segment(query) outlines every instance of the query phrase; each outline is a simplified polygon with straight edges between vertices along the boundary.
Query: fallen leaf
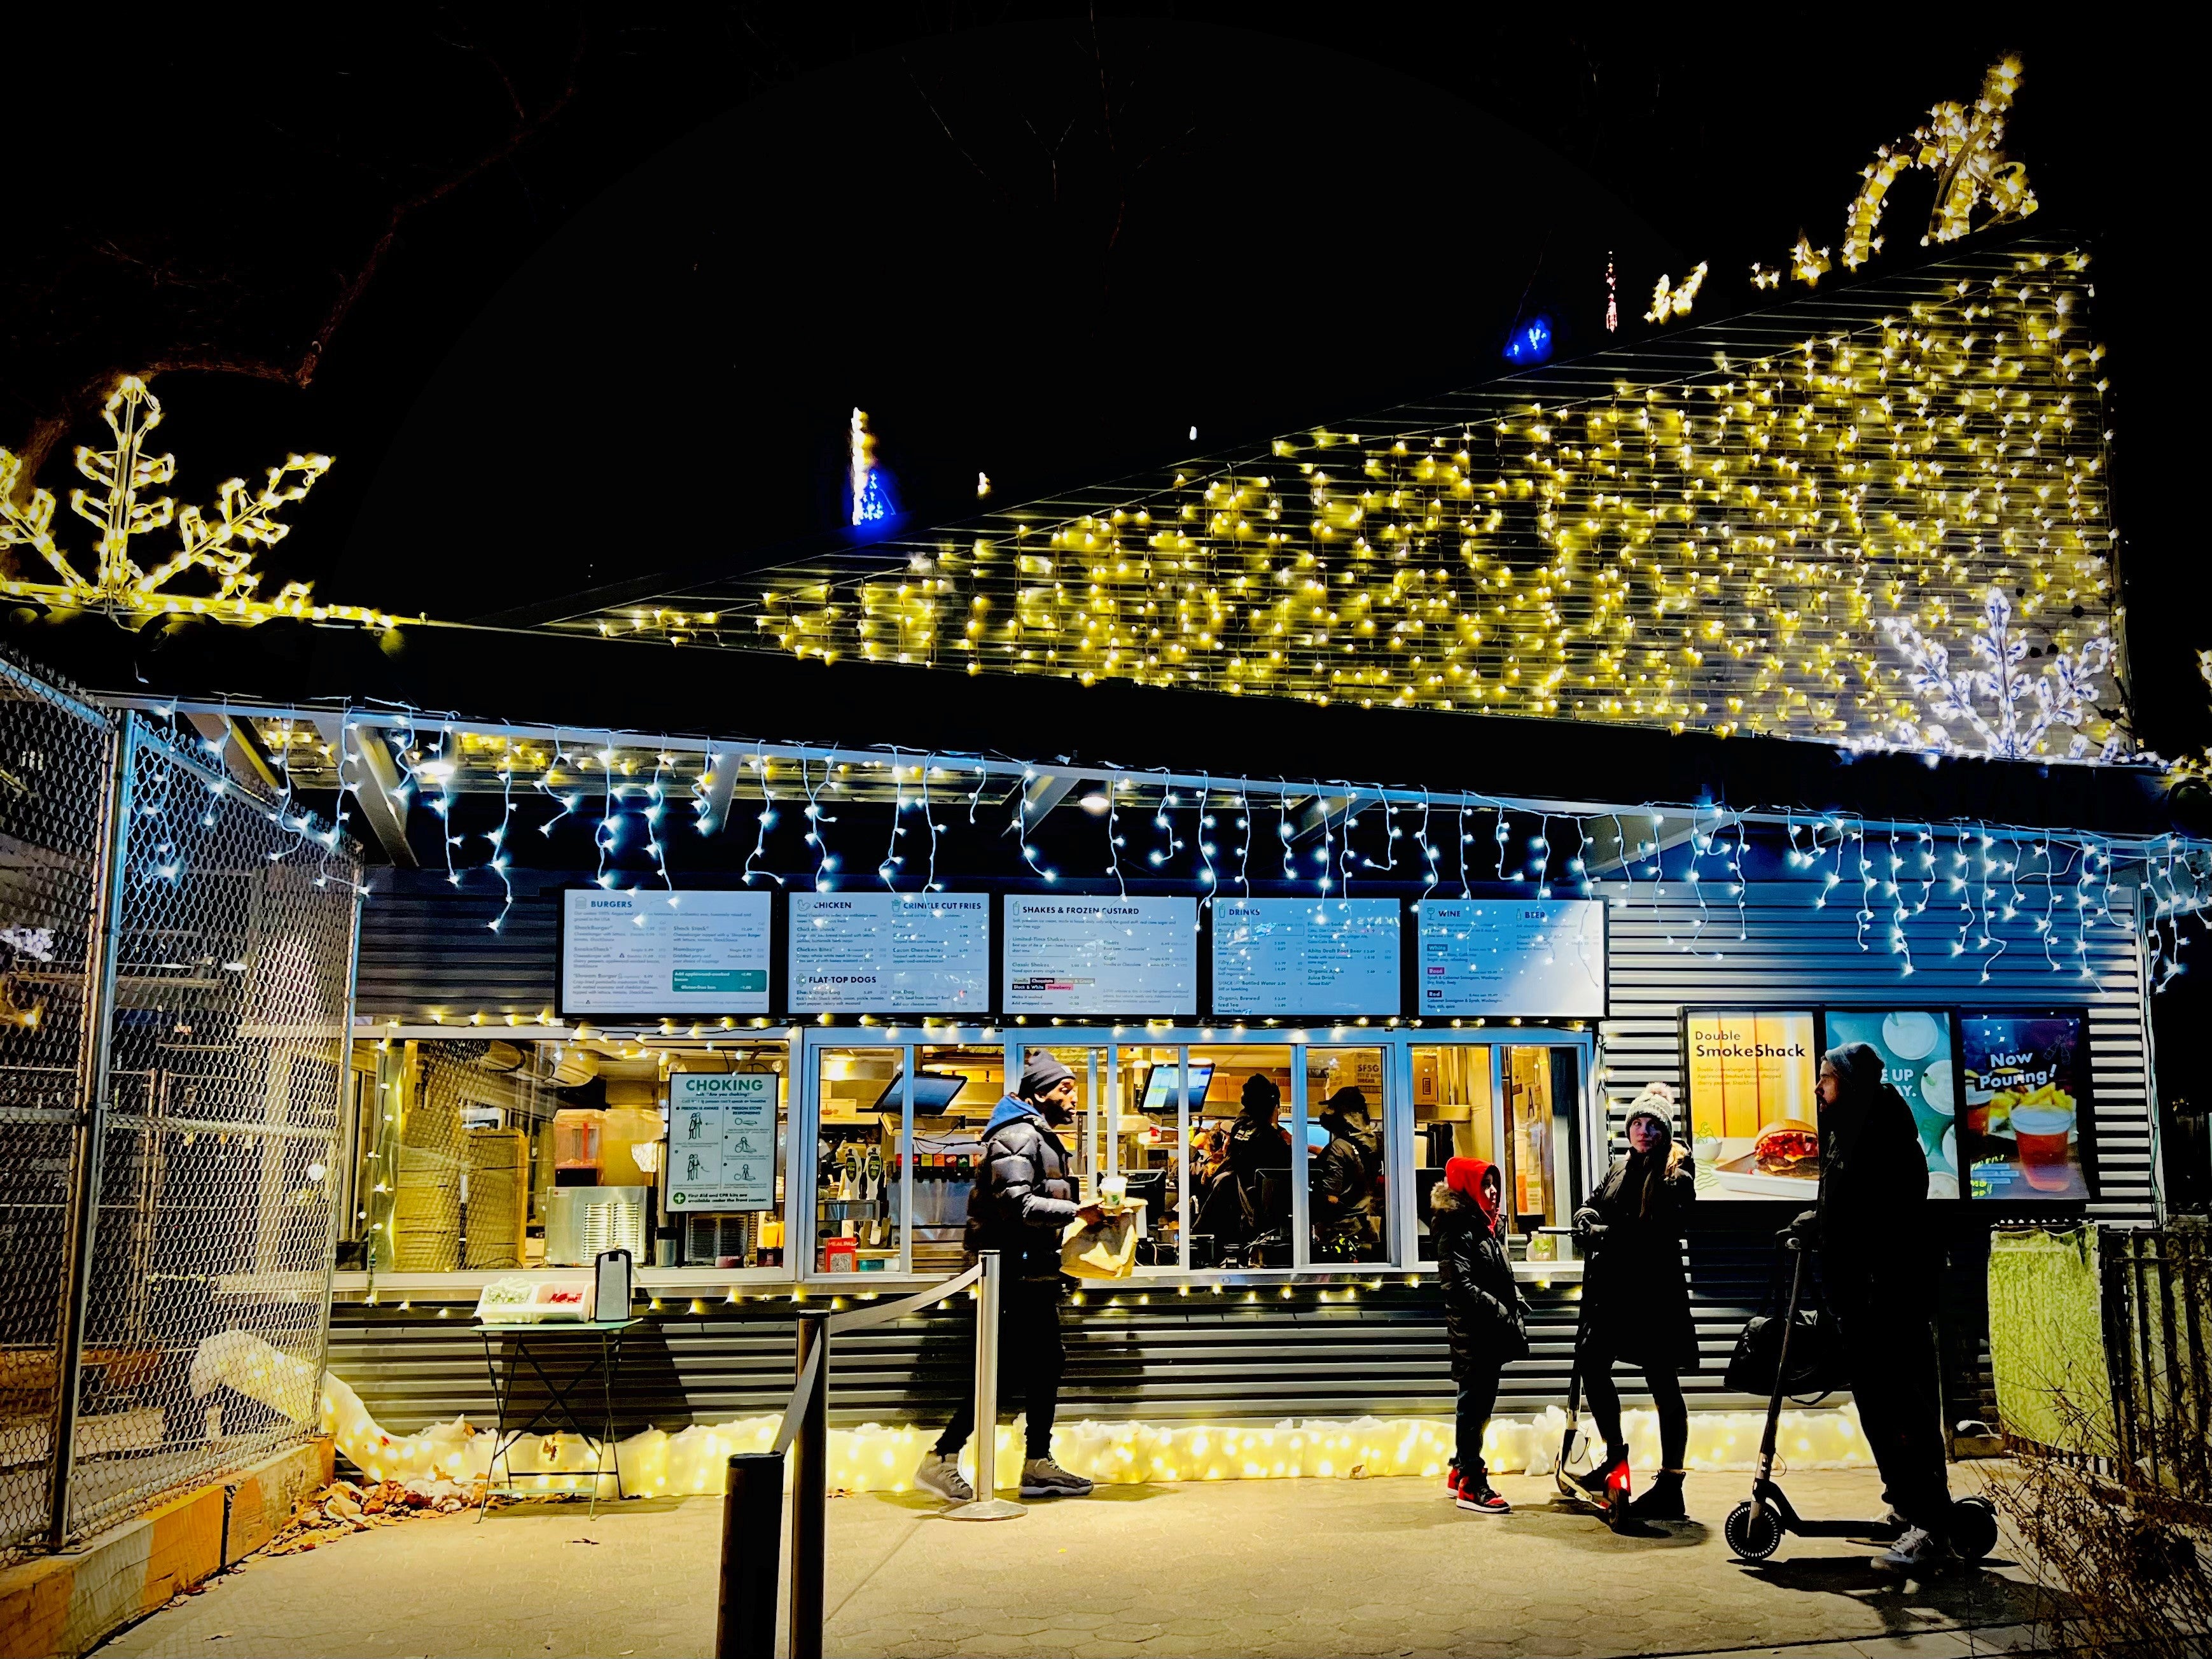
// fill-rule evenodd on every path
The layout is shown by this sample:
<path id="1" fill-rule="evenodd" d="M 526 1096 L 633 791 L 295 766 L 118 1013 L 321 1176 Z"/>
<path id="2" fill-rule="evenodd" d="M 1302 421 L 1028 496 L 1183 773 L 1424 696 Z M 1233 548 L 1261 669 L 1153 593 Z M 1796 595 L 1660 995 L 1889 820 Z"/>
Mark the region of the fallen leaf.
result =
<path id="1" fill-rule="evenodd" d="M 205 1639 L 210 1641 L 226 1639 L 234 1633 L 226 1631 L 211 1633 Z"/>
<path id="2" fill-rule="evenodd" d="M 577 1538 L 570 1540 L 571 1543 L 597 1546 L 600 1540 L 589 1538 Z"/>

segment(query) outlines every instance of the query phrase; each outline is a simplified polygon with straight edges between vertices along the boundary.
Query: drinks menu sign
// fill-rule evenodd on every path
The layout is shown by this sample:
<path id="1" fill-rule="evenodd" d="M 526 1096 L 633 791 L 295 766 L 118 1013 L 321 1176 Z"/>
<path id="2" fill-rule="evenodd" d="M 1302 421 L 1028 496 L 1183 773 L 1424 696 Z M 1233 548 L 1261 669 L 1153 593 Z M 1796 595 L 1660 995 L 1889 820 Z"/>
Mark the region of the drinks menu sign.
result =
<path id="1" fill-rule="evenodd" d="M 1217 1014 L 1238 1016 L 1392 1016 L 1400 1013 L 1400 905 L 1397 900 L 1292 899 L 1220 899 L 1213 908 L 1213 1008 Z"/>
<path id="2" fill-rule="evenodd" d="M 1972 1198 L 2034 1201 L 2085 1199 L 2090 1196 L 2085 1140 L 2089 1059 L 2086 1016 L 2078 1012 L 2037 1014 L 1961 1012 L 1965 1099 L 1959 1150 Z"/>
<path id="3" fill-rule="evenodd" d="M 989 984 L 989 897 L 979 894 L 796 894 L 791 900 L 788 959 L 792 1008 L 805 1011 L 957 1013 L 988 1009 Z"/>
<path id="4" fill-rule="evenodd" d="M 1196 900 L 1186 897 L 1114 898 L 1006 896 L 1004 901 L 1003 985 L 1005 1012 L 1083 1016 L 1195 1015 L 1197 1001 Z"/>
<path id="5" fill-rule="evenodd" d="M 1956 1058 L 1949 1011 L 1939 1009 L 1830 1009 L 1826 1011 L 1825 1044 L 1830 1049 L 1863 1043 L 1873 1048 L 1882 1063 L 1884 1081 L 1899 1093 L 1911 1111 L 1929 1168 L 1928 1195 L 1931 1199 L 1956 1199 L 1961 1196 L 1956 1115 Z"/>
<path id="6" fill-rule="evenodd" d="M 767 894 L 693 891 L 673 894 L 653 890 L 613 892 L 594 887 L 567 891 L 564 896 L 561 983 L 562 1012 L 570 1014 L 736 1015 L 768 1013 L 771 950 L 770 901 Z"/>
<path id="7" fill-rule="evenodd" d="M 1814 1200 L 1819 1177 L 1816 1016 L 1811 1010 L 1703 1011 L 1686 1016 L 1691 1144 L 1701 1199 Z"/>

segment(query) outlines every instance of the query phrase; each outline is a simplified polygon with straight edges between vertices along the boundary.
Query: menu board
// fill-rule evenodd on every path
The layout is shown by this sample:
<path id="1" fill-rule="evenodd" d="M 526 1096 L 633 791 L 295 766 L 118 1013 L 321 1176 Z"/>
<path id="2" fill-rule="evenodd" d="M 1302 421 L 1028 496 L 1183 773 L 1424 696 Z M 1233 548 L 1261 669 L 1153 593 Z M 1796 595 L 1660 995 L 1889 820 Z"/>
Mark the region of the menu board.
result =
<path id="1" fill-rule="evenodd" d="M 771 947 L 770 901 L 767 894 L 693 891 L 676 894 L 649 890 L 609 892 L 593 887 L 565 893 L 561 970 L 562 1010 L 566 1014 L 711 1015 L 763 1014 L 769 1011 Z"/>
<path id="2" fill-rule="evenodd" d="M 1419 906 L 1419 1014 L 1427 1016 L 1512 1016 L 1539 1017 L 1601 1017 L 1606 1013 L 1605 909 L 1604 900 L 1531 899 L 1524 900 L 1424 900 Z"/>
<path id="3" fill-rule="evenodd" d="M 1955 1116 L 1957 1057 L 1948 1010 L 1831 1009 L 1826 1012 L 1826 1043 L 1830 1049 L 1863 1042 L 1874 1049 L 1882 1060 L 1885 1081 L 1896 1088 L 1911 1109 L 1929 1168 L 1928 1197 L 1952 1200 L 1961 1196 Z"/>
<path id="4" fill-rule="evenodd" d="M 2050 1014 L 1960 1012 L 1965 1113 L 1957 1146 L 1972 1198 L 2027 1201 L 2083 1200 L 2090 1197 L 2087 1141 L 2089 1058 L 2086 1017 L 2079 1012 Z"/>
<path id="5" fill-rule="evenodd" d="M 805 1011 L 952 1013 L 984 1010 L 989 1007 L 989 898 L 980 894 L 794 894 L 790 906 L 788 972 L 791 1008 Z"/>
<path id="6" fill-rule="evenodd" d="M 1398 900 L 1258 899 L 1218 899 L 1213 910 L 1212 1005 L 1216 1015 L 1237 1016 L 1395 1016 L 1400 1012 L 1401 908 Z"/>
<path id="7" fill-rule="evenodd" d="M 670 1211 L 765 1211 L 775 1208 L 776 1141 L 779 1077 L 772 1073 L 671 1073 L 667 1206 Z"/>
<path id="8" fill-rule="evenodd" d="M 1817 1191 L 1819 1171 L 1816 1027 L 1812 1011 L 1698 1011 L 1685 1016 L 1691 1139 L 1700 1199 L 1785 1199 L 1811 1205 Z"/>
<path id="9" fill-rule="evenodd" d="M 1196 1015 L 1196 900 L 1191 897 L 1100 898 L 1007 896 L 1003 900 L 1003 1009 L 1006 1012 L 1095 1016 Z"/>

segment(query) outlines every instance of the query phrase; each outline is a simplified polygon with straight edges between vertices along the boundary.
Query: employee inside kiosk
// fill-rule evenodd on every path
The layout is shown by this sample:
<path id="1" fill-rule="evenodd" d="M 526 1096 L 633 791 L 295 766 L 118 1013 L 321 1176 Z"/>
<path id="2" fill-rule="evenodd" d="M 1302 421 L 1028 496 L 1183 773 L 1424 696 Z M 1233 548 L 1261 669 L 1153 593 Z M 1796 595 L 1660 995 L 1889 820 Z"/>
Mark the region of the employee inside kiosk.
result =
<path id="1" fill-rule="evenodd" d="M 1026 1043 L 990 1033 L 946 1030 L 939 1042 L 842 1031 L 738 1040 L 593 1034 L 560 1040 L 397 1040 L 358 1045 L 341 1204 L 353 1220 L 340 1267 L 392 1273 L 496 1272 L 580 1265 L 611 1245 L 631 1248 L 640 1265 L 794 1275 L 957 1272 L 981 1131 Z M 1408 1032 L 1326 1044 L 1069 1034 L 1042 1047 L 1076 1078 L 1075 1121 L 1062 1132 L 1085 1194 L 1117 1174 L 1143 1205 L 1139 1272 L 1283 1272 L 1399 1261 L 1398 1215 L 1413 1223 L 1405 1265 L 1434 1259 L 1427 1228 L 1431 1196 L 1450 1156 L 1481 1157 L 1501 1169 L 1512 1256 L 1532 1263 L 1572 1259 L 1567 1229 L 1583 1166 L 1584 1035 L 1530 1026 L 1506 1039 L 1442 1040 Z M 795 1113 L 811 1130 L 788 1161 L 800 1189 L 785 1201 L 786 1127 Z M 686 1081 L 697 1076 L 757 1075 L 758 1090 L 714 1090 Z M 811 1203 L 811 1237 L 803 1259 L 786 1256 L 786 1223 L 805 1227 Z"/>

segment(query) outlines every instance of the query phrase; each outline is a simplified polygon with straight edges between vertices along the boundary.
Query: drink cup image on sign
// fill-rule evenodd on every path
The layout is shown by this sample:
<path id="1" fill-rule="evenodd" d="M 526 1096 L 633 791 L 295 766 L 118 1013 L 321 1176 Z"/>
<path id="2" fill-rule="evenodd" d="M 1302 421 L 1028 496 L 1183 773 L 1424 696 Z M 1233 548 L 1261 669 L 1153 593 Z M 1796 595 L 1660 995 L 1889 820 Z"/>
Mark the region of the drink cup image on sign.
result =
<path id="1" fill-rule="evenodd" d="M 1961 1015 L 1965 1091 L 1958 1126 L 1956 1156 L 1972 1199 L 2029 1202 L 2087 1199 L 2090 1196 L 2090 1158 L 2094 1150 L 2083 1136 L 2091 1117 L 2087 1107 L 2090 1068 L 2086 1016 L 2078 1012 L 2031 1015 L 1969 1012 Z"/>

